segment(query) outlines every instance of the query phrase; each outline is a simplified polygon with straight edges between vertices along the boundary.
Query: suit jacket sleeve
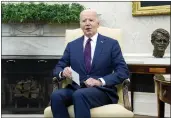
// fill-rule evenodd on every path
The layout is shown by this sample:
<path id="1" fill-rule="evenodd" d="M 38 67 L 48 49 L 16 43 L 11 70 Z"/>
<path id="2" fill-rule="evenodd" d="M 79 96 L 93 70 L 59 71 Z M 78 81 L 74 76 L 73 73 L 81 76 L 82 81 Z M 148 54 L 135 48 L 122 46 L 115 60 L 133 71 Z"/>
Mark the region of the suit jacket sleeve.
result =
<path id="1" fill-rule="evenodd" d="M 122 83 L 124 80 L 129 78 L 129 71 L 126 63 L 124 59 L 122 54 L 121 49 L 117 40 L 115 40 L 115 43 L 113 45 L 111 55 L 112 60 L 112 64 L 114 71 L 114 73 L 107 75 L 103 77 L 106 83 L 106 85 L 116 85 Z"/>
<path id="2" fill-rule="evenodd" d="M 58 64 L 57 63 L 53 71 L 53 76 L 57 77 L 58 78 L 59 78 L 59 74 L 62 70 L 63 71 L 64 68 L 70 66 L 70 52 L 69 43 L 68 43 L 62 57 L 59 61 Z"/>

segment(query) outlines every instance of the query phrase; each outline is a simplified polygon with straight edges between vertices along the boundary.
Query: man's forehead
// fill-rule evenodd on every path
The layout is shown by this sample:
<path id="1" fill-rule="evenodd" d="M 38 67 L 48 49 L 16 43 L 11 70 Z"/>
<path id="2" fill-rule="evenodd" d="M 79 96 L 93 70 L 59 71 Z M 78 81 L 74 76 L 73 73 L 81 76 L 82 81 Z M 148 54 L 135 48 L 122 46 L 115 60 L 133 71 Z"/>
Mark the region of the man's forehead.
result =
<path id="1" fill-rule="evenodd" d="M 88 12 L 91 13 L 89 12 L 94 13 L 96 14 L 96 11 L 92 9 L 88 9 L 84 10 L 80 13 L 84 13 Z"/>
<path id="2" fill-rule="evenodd" d="M 92 15 L 96 16 L 97 15 L 96 11 L 92 10 L 85 10 L 81 12 L 80 17 L 82 16 L 86 16 L 90 15 L 94 16 Z"/>
<path id="3" fill-rule="evenodd" d="M 86 17 L 91 16 L 92 17 L 96 17 L 96 14 L 92 12 L 85 12 L 81 14 L 80 17 Z"/>

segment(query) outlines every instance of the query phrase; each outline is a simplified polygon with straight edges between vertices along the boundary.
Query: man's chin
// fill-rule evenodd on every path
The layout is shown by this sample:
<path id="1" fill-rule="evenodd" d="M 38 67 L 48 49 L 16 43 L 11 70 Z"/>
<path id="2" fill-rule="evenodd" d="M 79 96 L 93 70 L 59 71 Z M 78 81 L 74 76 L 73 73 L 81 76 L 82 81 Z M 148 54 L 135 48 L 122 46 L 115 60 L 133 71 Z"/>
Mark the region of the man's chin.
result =
<path id="1" fill-rule="evenodd" d="M 92 33 L 88 32 L 84 34 L 88 37 L 92 37 Z"/>

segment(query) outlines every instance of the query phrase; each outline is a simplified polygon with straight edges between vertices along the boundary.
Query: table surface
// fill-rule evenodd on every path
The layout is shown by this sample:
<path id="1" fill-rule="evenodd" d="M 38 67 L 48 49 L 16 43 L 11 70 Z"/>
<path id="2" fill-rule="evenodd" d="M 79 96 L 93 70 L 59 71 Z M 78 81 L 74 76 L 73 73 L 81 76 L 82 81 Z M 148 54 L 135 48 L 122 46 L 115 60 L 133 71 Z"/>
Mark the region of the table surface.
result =
<path id="1" fill-rule="evenodd" d="M 152 56 L 126 56 L 124 57 L 127 64 L 151 64 L 156 65 L 154 64 L 161 65 L 170 65 L 170 57 L 169 56 L 161 58 L 156 58 Z"/>

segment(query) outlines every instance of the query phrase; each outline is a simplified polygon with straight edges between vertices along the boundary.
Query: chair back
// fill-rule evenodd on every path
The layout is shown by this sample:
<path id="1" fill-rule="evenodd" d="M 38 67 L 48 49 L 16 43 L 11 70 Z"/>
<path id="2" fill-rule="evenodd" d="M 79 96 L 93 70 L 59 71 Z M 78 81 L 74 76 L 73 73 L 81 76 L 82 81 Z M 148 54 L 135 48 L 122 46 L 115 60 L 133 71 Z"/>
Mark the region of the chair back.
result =
<path id="1" fill-rule="evenodd" d="M 122 49 L 121 35 L 121 31 L 120 29 L 116 29 L 105 27 L 100 26 L 98 29 L 98 33 L 102 34 L 103 35 L 117 40 L 119 43 Z M 72 41 L 82 36 L 83 36 L 83 30 L 82 32 L 81 28 L 77 28 L 79 29 L 67 29 L 65 35 L 65 48 L 67 44 Z"/>
<path id="2" fill-rule="evenodd" d="M 121 48 L 122 49 L 121 33 L 121 30 L 120 29 L 116 29 L 105 27 L 101 27 L 101 25 L 98 29 L 98 33 L 102 34 L 103 35 L 117 40 L 118 41 Z M 65 48 L 67 44 L 72 41 L 82 36 L 83 36 L 83 30 L 82 32 L 81 28 L 77 28 L 79 29 L 68 29 L 66 30 L 65 39 Z M 122 85 L 118 85 L 116 86 L 117 88 L 119 99 L 118 104 L 124 105 L 123 104 L 123 98 Z M 67 81 L 66 80 L 62 86 L 63 87 L 65 87 L 66 84 L 72 82 L 68 80 Z"/>

